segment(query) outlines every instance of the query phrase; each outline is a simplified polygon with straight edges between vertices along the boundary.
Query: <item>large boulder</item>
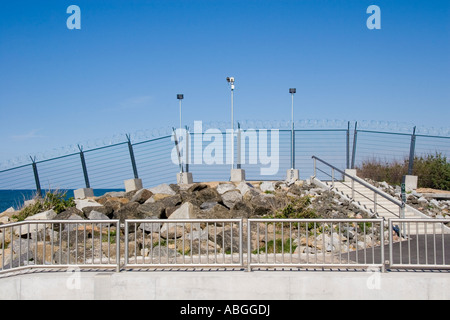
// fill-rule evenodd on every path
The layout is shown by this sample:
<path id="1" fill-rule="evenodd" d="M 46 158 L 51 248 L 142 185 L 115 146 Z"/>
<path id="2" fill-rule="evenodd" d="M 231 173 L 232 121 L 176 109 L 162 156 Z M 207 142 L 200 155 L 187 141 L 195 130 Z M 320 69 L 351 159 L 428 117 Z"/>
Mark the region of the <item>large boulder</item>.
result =
<path id="1" fill-rule="evenodd" d="M 155 187 L 148 189 L 150 191 L 154 194 L 162 194 L 175 195 L 176 193 L 169 185 L 165 184 L 162 184 Z"/>
<path id="2" fill-rule="evenodd" d="M 142 189 L 138 191 L 137 191 L 131 199 L 130 201 L 135 202 L 142 204 L 150 198 L 153 194 L 152 192 L 147 189 Z"/>
<path id="3" fill-rule="evenodd" d="M 227 207 L 231 209 L 237 204 L 235 203 L 241 202 L 243 199 L 243 197 L 239 190 L 230 190 L 232 191 L 228 191 L 222 194 L 222 201 L 226 207 Z"/>
<path id="4" fill-rule="evenodd" d="M 126 219 L 141 219 L 145 217 L 142 213 L 138 211 L 140 204 L 136 202 L 129 202 L 121 207 L 120 209 L 114 212 L 113 217 L 115 219 L 119 219 L 122 224 Z"/>
<path id="5" fill-rule="evenodd" d="M 226 192 L 228 191 L 235 190 L 236 188 L 236 186 L 234 184 L 230 183 L 222 183 L 224 184 L 219 184 L 216 189 L 219 194 L 222 195 Z"/>

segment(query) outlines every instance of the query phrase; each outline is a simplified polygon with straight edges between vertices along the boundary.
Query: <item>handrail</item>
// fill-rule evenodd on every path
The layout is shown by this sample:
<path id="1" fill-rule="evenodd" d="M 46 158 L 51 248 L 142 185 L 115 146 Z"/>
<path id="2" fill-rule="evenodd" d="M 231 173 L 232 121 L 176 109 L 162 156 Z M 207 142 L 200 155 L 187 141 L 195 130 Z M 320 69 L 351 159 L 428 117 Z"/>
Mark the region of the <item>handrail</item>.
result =
<path id="1" fill-rule="evenodd" d="M 359 178 L 348 174 L 336 167 L 319 158 L 315 156 L 312 156 L 313 159 L 319 161 L 337 171 L 341 173 L 345 176 L 361 184 L 375 193 L 379 195 L 400 207 L 400 208 L 404 208 L 405 204 L 404 203 L 399 201 L 387 194 L 381 191 L 374 187 L 370 184 Z M 315 178 L 316 167 L 314 164 L 314 176 Z"/>

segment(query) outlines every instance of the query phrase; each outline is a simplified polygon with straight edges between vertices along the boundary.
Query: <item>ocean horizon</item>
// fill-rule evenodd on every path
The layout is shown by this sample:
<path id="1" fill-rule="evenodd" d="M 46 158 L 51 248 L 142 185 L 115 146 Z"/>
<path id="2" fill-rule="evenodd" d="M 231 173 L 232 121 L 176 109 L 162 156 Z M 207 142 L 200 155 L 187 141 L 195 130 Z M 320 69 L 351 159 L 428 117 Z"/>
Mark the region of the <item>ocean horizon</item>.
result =
<path id="1" fill-rule="evenodd" d="M 18 211 L 23 205 L 25 201 L 33 199 L 37 194 L 36 190 L 28 189 L 22 190 L 0 190 L 0 214 L 11 207 Z M 119 191 L 125 191 L 125 189 L 94 189 L 94 196 L 101 196 L 108 192 Z M 66 198 L 74 197 L 74 189 L 69 189 L 65 190 L 59 190 L 66 193 Z M 54 191 L 52 190 L 42 190 L 43 196 L 48 191 Z"/>

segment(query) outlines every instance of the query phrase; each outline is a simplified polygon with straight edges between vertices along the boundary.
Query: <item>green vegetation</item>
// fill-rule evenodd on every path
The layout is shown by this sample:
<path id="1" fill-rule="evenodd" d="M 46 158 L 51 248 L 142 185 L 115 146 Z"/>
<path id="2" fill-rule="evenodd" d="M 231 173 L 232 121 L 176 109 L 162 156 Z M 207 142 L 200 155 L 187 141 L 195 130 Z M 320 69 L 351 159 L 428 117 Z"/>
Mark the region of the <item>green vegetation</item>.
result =
<path id="1" fill-rule="evenodd" d="M 448 159 L 440 153 L 436 153 L 435 155 L 428 155 L 414 158 L 413 175 L 418 176 L 418 188 L 430 188 L 444 190 L 450 190 L 450 163 Z M 357 167 L 358 175 L 363 178 L 368 178 L 377 181 L 385 181 L 390 184 L 396 185 L 400 185 L 402 181 L 402 177 L 407 174 L 408 170 L 409 158 L 402 161 L 384 162 L 375 159 L 371 159 L 362 163 L 361 167 Z"/>
<path id="2" fill-rule="evenodd" d="M 53 209 L 57 214 L 62 212 L 66 210 L 67 208 L 76 206 L 73 198 L 66 198 L 66 192 L 56 191 L 48 191 L 43 199 L 37 196 L 33 199 L 35 200 L 34 204 L 25 207 L 20 211 L 18 215 L 12 216 L 19 221 L 23 221 L 28 217 L 32 216 L 38 213 Z"/>

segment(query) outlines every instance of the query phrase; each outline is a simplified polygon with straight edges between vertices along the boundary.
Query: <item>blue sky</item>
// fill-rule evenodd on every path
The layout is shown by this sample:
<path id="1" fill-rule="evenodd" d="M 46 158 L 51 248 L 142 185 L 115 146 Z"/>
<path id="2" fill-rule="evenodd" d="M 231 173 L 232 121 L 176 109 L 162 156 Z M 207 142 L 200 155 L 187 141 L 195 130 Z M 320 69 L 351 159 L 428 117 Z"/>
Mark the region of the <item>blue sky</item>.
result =
<path id="1" fill-rule="evenodd" d="M 94 0 L 22 1 L 1 1 L 0 8 L 0 162 L 65 146 L 153 128 L 178 126 L 178 108 L 177 93 L 184 93 L 183 110 L 184 123 L 191 123 L 195 120 L 212 121 L 230 121 L 230 93 L 225 78 L 233 75 L 236 79 L 235 102 L 235 120 L 290 120 L 290 87 L 296 87 L 295 106 L 296 119 L 382 120 L 405 122 L 427 127 L 448 127 L 450 115 L 450 1 L 402 0 L 343 0 L 339 1 L 311 0 L 208 0 L 98 1 Z M 373 3 L 381 8 L 381 30 L 368 30 L 366 8 Z M 68 5 L 77 4 L 81 10 L 81 30 L 69 30 L 66 25 Z"/>

